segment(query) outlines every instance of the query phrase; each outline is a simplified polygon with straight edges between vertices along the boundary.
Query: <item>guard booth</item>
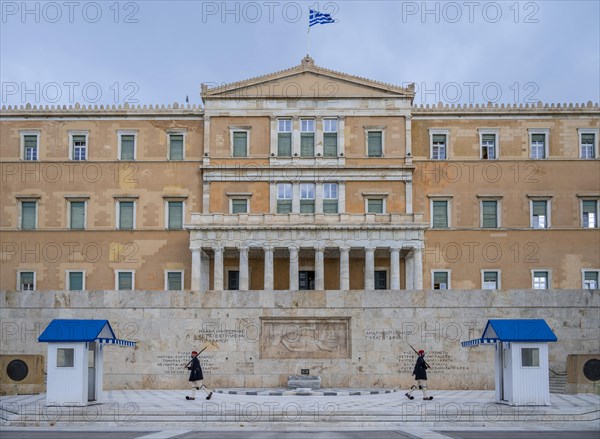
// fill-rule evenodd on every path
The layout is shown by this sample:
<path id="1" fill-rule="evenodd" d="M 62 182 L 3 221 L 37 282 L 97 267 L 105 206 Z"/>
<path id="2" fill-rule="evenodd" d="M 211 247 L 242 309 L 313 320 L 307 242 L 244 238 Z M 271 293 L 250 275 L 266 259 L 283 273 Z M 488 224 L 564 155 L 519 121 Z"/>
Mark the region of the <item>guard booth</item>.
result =
<path id="1" fill-rule="evenodd" d="M 548 342 L 557 342 L 557 338 L 544 319 L 496 319 L 488 321 L 481 338 L 462 342 L 462 347 L 472 347 L 480 345 L 495 345 L 495 390 L 496 402 L 511 405 L 550 405 L 548 357 Z"/>
<path id="2" fill-rule="evenodd" d="M 83 406 L 102 399 L 103 383 L 103 349 L 105 345 L 135 346 L 135 342 L 117 339 L 108 320 L 74 320 L 56 319 L 49 324 L 39 337 L 38 342 L 48 342 L 47 369 L 47 405 Z"/>

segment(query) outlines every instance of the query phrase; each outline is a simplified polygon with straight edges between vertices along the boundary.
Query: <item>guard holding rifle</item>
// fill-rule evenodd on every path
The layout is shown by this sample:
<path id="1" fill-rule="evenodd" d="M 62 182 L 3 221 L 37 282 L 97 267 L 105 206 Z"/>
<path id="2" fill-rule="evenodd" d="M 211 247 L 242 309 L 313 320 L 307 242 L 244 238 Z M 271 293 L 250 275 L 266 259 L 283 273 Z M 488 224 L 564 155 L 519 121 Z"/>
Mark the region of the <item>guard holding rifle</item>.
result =
<path id="1" fill-rule="evenodd" d="M 207 390 L 206 386 L 202 382 L 199 387 L 198 383 L 203 380 L 203 375 L 200 363 L 197 357 L 199 354 L 196 350 L 191 352 L 192 359 L 185 366 L 190 372 L 189 380 L 192 384 L 192 393 L 191 397 L 186 395 L 186 400 L 195 400 L 195 396 L 196 390 L 200 390 L 202 388 L 207 394 L 206 400 L 210 400 L 212 396 L 212 391 Z M 203 352 L 206 348 L 203 348 L 199 353 Z"/>
<path id="2" fill-rule="evenodd" d="M 418 356 L 413 372 L 414 377 L 417 381 L 417 385 L 413 385 L 410 391 L 405 394 L 410 400 L 415 398 L 411 395 L 417 388 L 421 390 L 423 394 L 423 400 L 431 400 L 434 398 L 431 396 L 427 396 L 427 375 L 426 370 L 430 367 L 424 358 L 425 354 L 425 350 L 418 350 Z M 417 353 L 417 351 L 413 347 L 409 345 L 413 350 Z"/>

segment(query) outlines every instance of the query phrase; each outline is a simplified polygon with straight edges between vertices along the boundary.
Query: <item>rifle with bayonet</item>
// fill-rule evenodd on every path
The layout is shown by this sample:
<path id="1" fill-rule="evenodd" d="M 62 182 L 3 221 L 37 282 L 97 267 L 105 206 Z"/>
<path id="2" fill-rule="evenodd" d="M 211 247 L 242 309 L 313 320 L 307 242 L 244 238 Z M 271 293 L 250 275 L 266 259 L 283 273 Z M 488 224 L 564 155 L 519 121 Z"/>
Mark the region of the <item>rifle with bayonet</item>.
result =
<path id="1" fill-rule="evenodd" d="M 408 342 L 408 344 L 414 352 L 418 355 L 419 355 L 418 351 L 411 345 Z M 432 367 L 425 361 L 424 357 L 423 359 L 424 363 L 429 370 Z"/>

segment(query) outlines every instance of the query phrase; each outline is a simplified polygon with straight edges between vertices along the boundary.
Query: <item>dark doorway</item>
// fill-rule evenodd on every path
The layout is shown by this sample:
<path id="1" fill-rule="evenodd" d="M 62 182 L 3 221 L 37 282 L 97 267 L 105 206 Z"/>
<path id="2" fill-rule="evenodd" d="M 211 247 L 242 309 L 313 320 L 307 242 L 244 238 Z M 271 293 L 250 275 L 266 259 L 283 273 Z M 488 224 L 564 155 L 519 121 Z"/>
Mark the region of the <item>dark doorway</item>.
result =
<path id="1" fill-rule="evenodd" d="M 228 290 L 239 290 L 239 271 L 228 270 Z"/>
<path id="2" fill-rule="evenodd" d="M 299 290 L 315 290 L 315 271 L 299 271 Z"/>

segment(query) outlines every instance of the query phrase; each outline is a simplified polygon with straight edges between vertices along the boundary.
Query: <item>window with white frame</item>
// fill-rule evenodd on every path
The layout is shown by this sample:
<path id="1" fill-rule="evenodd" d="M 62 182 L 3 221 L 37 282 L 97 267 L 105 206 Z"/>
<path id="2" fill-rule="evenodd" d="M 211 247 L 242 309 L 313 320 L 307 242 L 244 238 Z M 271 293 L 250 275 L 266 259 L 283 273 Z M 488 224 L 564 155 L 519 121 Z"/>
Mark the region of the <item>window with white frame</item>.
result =
<path id="1" fill-rule="evenodd" d="M 600 270 L 582 270 L 582 287 L 585 289 L 599 289 L 599 284 Z"/>
<path id="2" fill-rule="evenodd" d="M 74 367 L 75 359 L 75 348 L 57 348 L 56 353 L 56 368 Z"/>
<path id="3" fill-rule="evenodd" d="M 579 139 L 579 143 L 580 159 L 594 159 L 598 157 L 598 137 L 600 130 L 594 129 L 579 129 L 578 132 Z"/>
<path id="4" fill-rule="evenodd" d="M 366 198 L 366 213 L 377 214 L 385 214 L 385 198 L 378 196 L 370 196 Z"/>
<path id="5" fill-rule="evenodd" d="M 521 350 L 521 367 L 540 367 L 539 356 L 539 348 L 527 348 L 523 347 Z"/>
<path id="6" fill-rule="evenodd" d="M 119 153 L 119 160 L 136 160 L 136 150 L 137 132 L 131 131 L 118 131 Z"/>
<path id="7" fill-rule="evenodd" d="M 278 119 L 278 157 L 291 157 L 292 153 L 292 119 Z"/>
<path id="8" fill-rule="evenodd" d="M 495 270 L 482 270 L 482 289 L 500 289 L 500 275 L 499 271 Z"/>
<path id="9" fill-rule="evenodd" d="M 178 230 L 183 229 L 184 207 L 184 200 L 167 200 L 166 203 L 167 216 L 166 221 L 167 229 L 172 230 Z"/>
<path id="10" fill-rule="evenodd" d="M 87 160 L 88 132 L 69 132 L 70 154 L 71 160 L 78 161 L 82 161 Z"/>
<path id="11" fill-rule="evenodd" d="M 595 199 L 582 199 L 581 202 L 581 206 L 582 228 L 598 228 L 598 208 L 599 200 Z"/>
<path id="12" fill-rule="evenodd" d="M 449 228 L 449 216 L 450 200 L 446 199 L 432 199 L 431 202 L 431 227 L 436 229 L 440 229 Z"/>
<path id="13" fill-rule="evenodd" d="M 549 289 L 550 281 L 550 272 L 545 270 L 533 270 L 532 273 L 532 283 L 533 289 Z"/>
<path id="14" fill-rule="evenodd" d="M 248 205 L 248 198 L 231 198 L 230 201 L 230 212 L 233 214 L 247 213 L 249 212 Z"/>
<path id="15" fill-rule="evenodd" d="M 535 229 L 546 229 L 550 227 L 549 214 L 549 199 L 534 199 L 530 200 L 531 218 L 531 227 Z"/>
<path id="16" fill-rule="evenodd" d="M 230 128 L 231 132 L 230 136 L 232 144 L 232 157 L 247 157 L 249 154 L 249 129 L 237 128 Z"/>
<path id="17" fill-rule="evenodd" d="M 301 131 L 301 142 L 300 155 L 303 157 L 314 157 L 315 153 L 315 119 L 300 119 Z"/>
<path id="18" fill-rule="evenodd" d="M 117 228 L 121 230 L 131 230 L 135 229 L 136 210 L 135 208 L 137 203 L 133 200 L 117 200 Z"/>
<path id="19" fill-rule="evenodd" d="M 21 200 L 20 203 L 20 229 L 25 230 L 35 230 L 37 227 L 37 200 Z"/>
<path id="20" fill-rule="evenodd" d="M 480 138 L 480 151 L 481 159 L 486 160 L 493 160 L 498 158 L 498 133 L 492 130 L 479 130 Z"/>
<path id="21" fill-rule="evenodd" d="M 277 213 L 281 214 L 292 213 L 292 204 L 293 188 L 291 183 L 277 183 Z"/>
<path id="22" fill-rule="evenodd" d="M 449 130 L 429 130 L 430 140 L 430 158 L 433 160 L 446 160 L 448 157 L 448 148 Z"/>
<path id="23" fill-rule="evenodd" d="M 17 272 L 17 290 L 24 291 L 32 291 L 36 289 L 36 275 L 35 271 L 31 271 L 25 270 L 21 271 L 21 270 Z"/>
<path id="24" fill-rule="evenodd" d="M 383 140 L 384 136 L 382 128 L 366 128 L 367 148 L 367 153 L 368 157 L 383 157 Z"/>
<path id="25" fill-rule="evenodd" d="M 450 289 L 450 270 L 432 270 L 432 285 L 433 289 Z"/>
<path id="26" fill-rule="evenodd" d="M 530 154 L 530 158 L 535 160 L 540 159 L 548 159 L 548 145 L 549 129 L 529 129 Z"/>
<path id="27" fill-rule="evenodd" d="M 184 272 L 180 270 L 165 270 L 165 290 L 170 291 L 178 291 L 183 290 L 184 286 Z"/>
<path id="28" fill-rule="evenodd" d="M 185 137 L 184 133 L 168 133 L 168 140 L 169 160 L 176 161 L 180 161 L 184 159 L 184 147 Z"/>
<path id="29" fill-rule="evenodd" d="M 485 200 L 481 200 L 481 228 L 497 228 L 500 226 L 499 217 L 499 200 L 487 200 L 483 199 Z"/>
<path id="30" fill-rule="evenodd" d="M 39 132 L 29 131 L 23 131 L 21 133 L 22 154 L 22 159 L 26 161 L 34 161 L 38 160 L 39 154 Z"/>
<path id="31" fill-rule="evenodd" d="M 301 183 L 300 186 L 300 213 L 315 213 L 315 183 Z"/>
<path id="32" fill-rule="evenodd" d="M 115 270 L 115 290 L 135 290 L 135 270 Z"/>
<path id="33" fill-rule="evenodd" d="M 323 183 L 323 213 L 338 213 L 339 209 L 339 204 L 338 183 Z"/>
<path id="34" fill-rule="evenodd" d="M 85 272 L 81 270 L 66 270 L 66 284 L 67 290 L 72 291 L 80 291 L 85 289 Z"/>
<path id="35" fill-rule="evenodd" d="M 324 157 L 336 157 L 338 153 L 338 120 L 333 118 L 327 118 L 323 120 L 323 153 Z"/>
<path id="36" fill-rule="evenodd" d="M 69 208 L 69 229 L 74 230 L 81 230 L 85 229 L 86 221 L 86 200 L 81 200 L 71 199 L 68 200 Z"/>

